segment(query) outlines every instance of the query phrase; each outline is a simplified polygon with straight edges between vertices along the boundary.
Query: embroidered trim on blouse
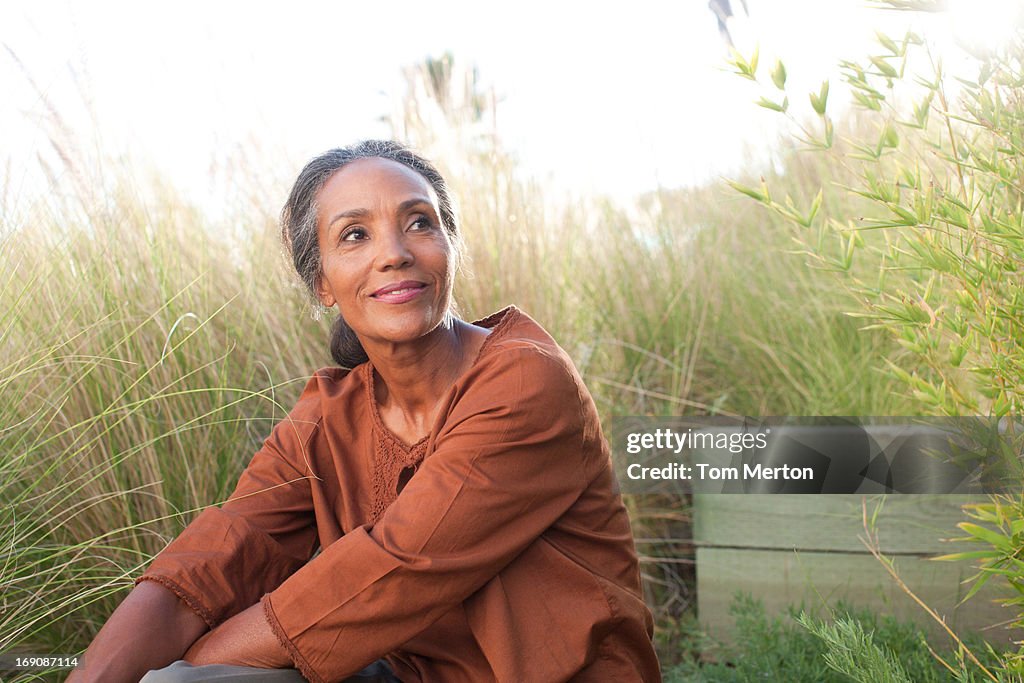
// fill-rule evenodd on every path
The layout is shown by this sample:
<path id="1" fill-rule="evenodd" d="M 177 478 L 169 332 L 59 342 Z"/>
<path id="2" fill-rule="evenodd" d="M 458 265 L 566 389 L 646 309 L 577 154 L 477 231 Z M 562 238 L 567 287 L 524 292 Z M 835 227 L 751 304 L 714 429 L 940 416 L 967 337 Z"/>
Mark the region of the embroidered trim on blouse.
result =
<path id="1" fill-rule="evenodd" d="M 412 445 L 405 444 L 385 425 L 379 413 L 374 391 L 374 376 L 372 364 L 368 362 L 363 364 L 363 380 L 376 434 L 376 446 L 373 450 L 372 501 L 368 523 L 375 524 L 398 496 L 398 487 L 402 472 L 410 468 L 415 472 L 426 455 L 429 438 L 429 434 Z M 510 324 L 521 316 L 516 306 L 509 306 L 472 324 L 487 327 L 492 324 L 491 331 L 484 340 L 471 366 L 475 366 L 493 340 L 501 336 Z"/>
<path id="2" fill-rule="evenodd" d="M 277 618 L 269 599 L 269 594 L 265 594 L 261 599 L 264 615 L 278 641 L 286 651 L 304 678 L 313 683 L 325 683 L 324 679 L 316 672 L 298 650 L 285 633 Z"/>
<path id="3" fill-rule="evenodd" d="M 218 625 L 218 620 L 214 618 L 213 611 L 206 606 L 200 599 L 188 593 L 174 580 L 162 575 L 156 574 L 144 575 L 135 580 L 136 586 L 145 581 L 152 581 L 166 588 L 171 591 L 206 623 L 211 630 Z"/>

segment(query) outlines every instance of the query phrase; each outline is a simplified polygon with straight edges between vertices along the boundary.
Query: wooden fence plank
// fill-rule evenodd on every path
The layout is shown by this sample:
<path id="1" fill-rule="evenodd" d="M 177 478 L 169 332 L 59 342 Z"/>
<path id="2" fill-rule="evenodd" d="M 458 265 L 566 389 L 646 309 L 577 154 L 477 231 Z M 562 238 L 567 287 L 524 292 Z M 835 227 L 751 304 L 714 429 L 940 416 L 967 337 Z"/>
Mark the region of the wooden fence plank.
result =
<path id="1" fill-rule="evenodd" d="M 839 600 L 918 623 L 932 636 L 948 639 L 942 630 L 891 578 L 879 562 L 869 555 L 859 554 L 701 548 L 697 550 L 698 570 L 698 607 L 701 623 L 713 638 L 730 640 L 733 634 L 733 618 L 727 613 L 737 591 L 749 593 L 764 603 L 767 615 L 783 614 L 790 606 L 803 604 L 810 613 L 824 614 L 822 601 L 833 607 Z M 901 577 L 915 593 L 946 620 L 957 634 L 980 633 L 995 644 L 1012 646 L 1012 633 L 1000 627 L 990 628 L 1009 618 L 1011 612 L 992 601 L 1006 594 L 988 586 L 964 605 L 957 605 L 968 588 L 959 583 L 969 569 L 956 563 L 936 562 L 913 557 L 897 559 L 897 568 Z"/>
<path id="2" fill-rule="evenodd" d="M 694 512 L 694 537 L 697 544 L 702 546 L 866 552 L 858 537 L 863 535 L 862 495 L 839 495 L 695 494 L 693 498 Z M 943 554 L 957 551 L 958 546 L 939 540 L 961 535 L 955 524 L 966 519 L 960 508 L 966 502 L 982 502 L 984 498 L 969 498 L 962 495 L 890 495 L 866 498 L 870 512 L 879 501 L 885 501 L 876 521 L 882 550 L 887 553 L 908 554 Z M 959 549 L 970 549 L 960 544 Z"/>

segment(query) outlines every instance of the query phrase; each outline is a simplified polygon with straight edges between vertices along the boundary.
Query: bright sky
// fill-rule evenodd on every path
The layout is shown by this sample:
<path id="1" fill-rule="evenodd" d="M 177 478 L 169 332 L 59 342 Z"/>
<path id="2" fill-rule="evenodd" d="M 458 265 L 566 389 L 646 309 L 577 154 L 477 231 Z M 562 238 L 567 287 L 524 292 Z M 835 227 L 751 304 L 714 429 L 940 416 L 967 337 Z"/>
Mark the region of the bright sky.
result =
<path id="1" fill-rule="evenodd" d="M 210 169 L 243 149 L 251 156 L 290 166 L 281 175 L 290 179 L 307 158 L 330 147 L 389 133 L 379 117 L 390 112 L 402 91 L 401 68 L 450 50 L 458 61 L 478 66 L 483 83 L 499 95 L 498 130 L 505 145 L 515 151 L 525 169 L 569 191 L 595 190 L 622 197 L 648 189 L 700 182 L 739 169 L 750 155 L 750 145 L 763 147 L 775 117 L 751 104 L 760 94 L 755 85 L 724 72 L 726 49 L 706 0 L 634 0 L 626 12 L 624 3 L 535 1 L 495 4 L 464 0 L 424 2 L 224 2 L 181 0 L 171 3 L 112 1 L 13 0 L 0 3 L 0 162 L 14 194 L 32 189 L 37 155 L 52 158 L 45 125 L 47 101 L 69 123 L 77 142 L 152 165 L 201 204 L 216 194 Z M 759 42 L 764 70 L 782 55 L 796 93 L 815 91 L 841 57 L 863 57 L 873 46 L 874 27 L 894 22 L 896 13 L 866 8 L 866 0 L 747 0 L 750 16 L 732 26 L 741 49 L 748 54 Z M 1014 0 L 974 0 L 1000 5 Z M 44 102 L 28 79 L 46 95 Z"/>

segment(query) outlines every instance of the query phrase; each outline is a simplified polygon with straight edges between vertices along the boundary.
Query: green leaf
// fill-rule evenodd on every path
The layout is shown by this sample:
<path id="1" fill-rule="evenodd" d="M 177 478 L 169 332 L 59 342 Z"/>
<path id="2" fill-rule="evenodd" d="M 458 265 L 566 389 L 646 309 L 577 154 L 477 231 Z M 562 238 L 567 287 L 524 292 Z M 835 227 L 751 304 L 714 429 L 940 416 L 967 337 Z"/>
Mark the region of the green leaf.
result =
<path id="1" fill-rule="evenodd" d="M 998 523 L 999 519 L 997 514 L 995 505 L 988 503 L 971 504 L 965 505 L 962 507 L 968 514 L 972 518 L 992 523 Z"/>
<path id="2" fill-rule="evenodd" d="M 784 90 L 787 76 L 785 67 L 782 61 L 778 60 L 774 69 L 771 75 L 773 82 L 777 89 Z"/>
<path id="3" fill-rule="evenodd" d="M 890 38 L 880 32 L 876 32 L 876 37 L 881 45 L 890 51 L 894 56 L 900 54 L 900 50 L 896 43 Z"/>
<path id="4" fill-rule="evenodd" d="M 728 64 L 732 65 L 736 69 L 735 73 L 750 80 L 756 80 L 756 73 L 757 51 L 755 53 L 750 63 L 737 50 L 733 49 L 731 59 L 728 60 Z"/>
<path id="5" fill-rule="evenodd" d="M 889 206 L 890 210 L 903 220 L 903 224 L 909 226 L 917 225 L 919 223 L 917 215 L 912 211 L 898 204 L 890 204 Z"/>
<path id="6" fill-rule="evenodd" d="M 819 93 L 816 96 L 813 92 L 809 95 L 812 107 L 819 116 L 824 116 L 826 109 L 829 90 L 829 81 L 827 80 L 822 83 Z"/>
<path id="7" fill-rule="evenodd" d="M 788 107 L 788 97 L 781 103 L 777 103 L 762 96 L 757 102 L 758 105 L 767 109 L 779 112 L 785 112 Z"/>
<path id="8" fill-rule="evenodd" d="M 883 146 L 890 148 L 894 148 L 898 147 L 899 141 L 898 135 L 892 126 L 887 125 L 883 134 Z"/>
<path id="9" fill-rule="evenodd" d="M 976 578 L 975 582 L 961 601 L 961 603 L 965 602 L 975 595 L 988 581 L 993 575 L 991 574 L 982 574 Z"/>
<path id="10" fill-rule="evenodd" d="M 874 97 L 870 97 L 859 91 L 853 91 L 853 96 L 864 108 L 879 112 L 881 109 L 881 105 L 878 99 Z"/>
<path id="11" fill-rule="evenodd" d="M 1012 552 L 1010 545 L 1011 540 L 1002 534 L 987 528 L 968 522 L 962 522 L 956 525 L 961 529 L 977 539 L 988 543 L 994 547 L 1005 552 Z"/>
<path id="12" fill-rule="evenodd" d="M 962 340 L 960 344 L 951 345 L 950 356 L 950 364 L 954 367 L 960 367 L 968 349 L 968 345 L 967 340 Z"/>
<path id="13" fill-rule="evenodd" d="M 898 74 L 897 70 L 889 64 L 887 62 L 884 57 L 873 56 L 869 59 L 875 67 L 880 71 L 883 76 L 890 78 L 897 78 Z"/>
<path id="14" fill-rule="evenodd" d="M 823 190 L 820 188 L 813 200 L 808 214 L 805 219 L 804 224 L 805 227 L 810 227 L 821 206 L 823 198 Z"/>
<path id="15" fill-rule="evenodd" d="M 979 72 L 978 81 L 978 85 L 984 85 L 992 75 L 993 71 L 991 63 L 986 61 L 982 65 Z"/>
<path id="16" fill-rule="evenodd" d="M 982 559 L 988 559 L 1002 557 L 1000 552 L 992 550 L 983 550 L 979 551 L 974 551 L 955 553 L 928 558 L 933 561 L 956 561 Z"/>
<path id="17" fill-rule="evenodd" d="M 845 246 L 845 252 L 842 259 L 843 270 L 849 271 L 852 266 L 856 243 L 855 235 L 851 234 Z"/>
<path id="18" fill-rule="evenodd" d="M 747 186 L 741 184 L 735 181 L 727 179 L 726 181 L 732 188 L 745 195 L 763 203 L 767 201 L 768 199 L 767 195 Z"/>
<path id="19" fill-rule="evenodd" d="M 1011 402 L 1004 391 L 1000 391 L 997 396 L 993 404 L 992 411 L 992 415 L 995 417 L 1002 417 L 1009 413 L 1011 405 Z"/>

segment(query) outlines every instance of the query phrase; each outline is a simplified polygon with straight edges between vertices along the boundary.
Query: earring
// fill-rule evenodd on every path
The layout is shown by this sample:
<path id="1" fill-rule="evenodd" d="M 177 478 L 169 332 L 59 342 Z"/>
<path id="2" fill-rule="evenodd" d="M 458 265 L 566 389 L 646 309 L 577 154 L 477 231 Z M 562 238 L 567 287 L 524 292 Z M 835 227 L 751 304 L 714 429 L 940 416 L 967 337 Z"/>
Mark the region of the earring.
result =
<path id="1" fill-rule="evenodd" d="M 332 308 L 318 302 L 311 306 L 311 318 L 315 321 L 321 321 Z"/>

